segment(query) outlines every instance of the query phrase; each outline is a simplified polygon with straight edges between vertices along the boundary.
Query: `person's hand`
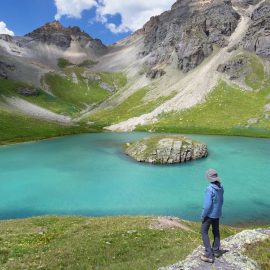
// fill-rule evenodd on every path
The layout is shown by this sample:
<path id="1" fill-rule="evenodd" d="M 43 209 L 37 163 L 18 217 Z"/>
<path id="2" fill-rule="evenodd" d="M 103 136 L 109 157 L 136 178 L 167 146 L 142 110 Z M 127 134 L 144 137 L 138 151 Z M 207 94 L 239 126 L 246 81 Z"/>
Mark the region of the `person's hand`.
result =
<path id="1" fill-rule="evenodd" d="M 201 221 L 203 224 L 206 218 L 205 217 L 201 217 Z"/>

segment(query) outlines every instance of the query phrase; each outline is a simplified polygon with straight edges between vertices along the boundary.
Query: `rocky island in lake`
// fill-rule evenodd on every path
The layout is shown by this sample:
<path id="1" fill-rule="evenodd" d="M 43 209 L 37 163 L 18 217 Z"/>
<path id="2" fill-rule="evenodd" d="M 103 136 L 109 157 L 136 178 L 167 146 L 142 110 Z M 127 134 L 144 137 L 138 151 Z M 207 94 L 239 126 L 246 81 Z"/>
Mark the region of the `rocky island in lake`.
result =
<path id="1" fill-rule="evenodd" d="M 179 135 L 172 135 L 168 136 L 160 136 L 148 137 L 136 142 L 126 144 L 125 153 L 139 162 L 142 162 L 156 164 L 173 164 L 182 163 L 207 157 L 208 153 L 207 145 L 203 143 L 195 141 L 189 138 Z"/>

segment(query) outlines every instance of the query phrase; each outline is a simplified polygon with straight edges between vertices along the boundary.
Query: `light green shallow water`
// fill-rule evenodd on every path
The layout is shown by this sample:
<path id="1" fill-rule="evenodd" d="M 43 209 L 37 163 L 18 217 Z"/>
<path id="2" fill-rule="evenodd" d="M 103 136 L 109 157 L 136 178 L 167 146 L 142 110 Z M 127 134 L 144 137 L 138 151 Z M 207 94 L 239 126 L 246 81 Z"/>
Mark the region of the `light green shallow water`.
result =
<path id="1" fill-rule="evenodd" d="M 211 155 L 206 159 L 181 165 L 167 166 L 157 166 L 137 163 L 124 155 L 121 147 L 122 143 L 138 139 L 150 135 L 141 133 L 120 134 L 108 133 L 101 134 L 86 134 L 32 143 L 0 147 L 0 218 L 4 219 L 53 214 L 100 216 L 105 215 L 173 215 L 192 220 L 197 220 L 200 215 L 203 199 L 204 191 L 207 185 L 204 175 L 205 170 L 211 167 L 216 168 L 220 173 L 225 189 L 225 202 L 223 214 L 223 223 L 254 222 L 270 222 L 270 168 L 269 164 L 270 140 L 264 139 L 192 135 L 191 137 L 207 143 Z"/>

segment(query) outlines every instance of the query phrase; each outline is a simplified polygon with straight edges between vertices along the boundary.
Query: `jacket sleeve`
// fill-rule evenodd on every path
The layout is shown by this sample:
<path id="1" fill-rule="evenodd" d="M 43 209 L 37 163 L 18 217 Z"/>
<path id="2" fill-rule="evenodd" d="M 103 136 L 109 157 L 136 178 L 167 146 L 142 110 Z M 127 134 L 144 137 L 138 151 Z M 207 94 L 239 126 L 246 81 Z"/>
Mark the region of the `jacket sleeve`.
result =
<path id="1" fill-rule="evenodd" d="M 201 219 L 204 219 L 209 213 L 212 206 L 212 194 L 211 190 L 207 189 L 206 189 L 204 201 L 204 204 L 201 216 Z"/>

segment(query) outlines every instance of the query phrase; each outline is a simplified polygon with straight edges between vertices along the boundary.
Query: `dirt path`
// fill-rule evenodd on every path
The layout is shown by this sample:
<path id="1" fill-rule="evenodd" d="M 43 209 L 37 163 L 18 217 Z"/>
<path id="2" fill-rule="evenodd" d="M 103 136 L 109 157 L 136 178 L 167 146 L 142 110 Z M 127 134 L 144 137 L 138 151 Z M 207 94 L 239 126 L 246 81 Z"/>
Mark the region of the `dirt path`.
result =
<path id="1" fill-rule="evenodd" d="M 229 39 L 228 45 L 220 50 L 208 61 L 206 61 L 196 69 L 192 71 L 178 83 L 175 87 L 182 90 L 175 97 L 158 107 L 150 113 L 129 119 L 126 121 L 111 126 L 106 128 L 107 130 L 116 131 L 132 131 L 139 125 L 143 125 L 153 123 L 157 121 L 157 117 L 162 113 L 166 113 L 174 111 L 178 111 L 189 108 L 199 103 L 204 101 L 207 96 L 217 84 L 221 76 L 217 71 L 218 66 L 231 58 L 236 52 L 235 50 L 229 50 L 240 42 L 248 29 L 250 20 L 250 15 L 257 6 L 251 7 L 247 10 L 242 10 L 235 8 L 241 16 L 240 21 L 236 29 Z"/>

